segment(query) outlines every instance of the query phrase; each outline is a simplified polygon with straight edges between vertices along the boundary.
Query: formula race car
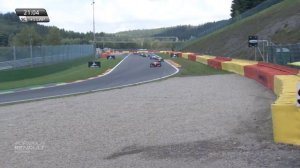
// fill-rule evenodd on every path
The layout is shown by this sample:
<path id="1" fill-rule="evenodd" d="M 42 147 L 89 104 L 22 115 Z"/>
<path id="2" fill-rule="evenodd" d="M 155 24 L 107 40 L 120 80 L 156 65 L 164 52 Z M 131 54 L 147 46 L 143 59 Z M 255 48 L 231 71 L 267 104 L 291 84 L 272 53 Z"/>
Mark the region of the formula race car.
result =
<path id="1" fill-rule="evenodd" d="M 144 53 L 140 53 L 140 56 L 145 57 L 146 57 L 146 54 Z"/>
<path id="2" fill-rule="evenodd" d="M 174 53 L 171 53 L 170 56 L 172 58 L 178 58 L 179 57 L 178 54 Z"/>
<path id="3" fill-rule="evenodd" d="M 153 55 L 148 58 L 155 60 L 156 60 L 160 62 L 164 62 L 164 59 L 159 56 Z"/>
<path id="4" fill-rule="evenodd" d="M 150 64 L 150 68 L 153 67 L 161 67 L 161 62 L 159 61 L 155 61 L 151 63 Z"/>
<path id="5" fill-rule="evenodd" d="M 107 59 L 115 59 L 115 55 L 109 55 L 108 54 Z"/>

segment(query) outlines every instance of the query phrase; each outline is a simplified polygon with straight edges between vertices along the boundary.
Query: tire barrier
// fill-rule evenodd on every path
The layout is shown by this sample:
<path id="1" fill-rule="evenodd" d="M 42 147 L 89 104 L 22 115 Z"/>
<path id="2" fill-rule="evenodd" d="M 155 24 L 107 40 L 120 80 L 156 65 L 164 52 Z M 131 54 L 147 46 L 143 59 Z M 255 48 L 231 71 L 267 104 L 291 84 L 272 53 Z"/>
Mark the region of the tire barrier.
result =
<path id="1" fill-rule="evenodd" d="M 244 67 L 247 65 L 254 65 L 258 63 L 255 61 L 249 61 L 245 60 L 233 59 L 232 61 L 228 61 L 222 62 L 222 70 L 225 70 L 231 72 L 236 73 L 240 75 L 244 76 Z"/>
<path id="2" fill-rule="evenodd" d="M 196 62 L 198 62 L 202 63 L 206 65 L 208 65 L 208 61 L 209 59 L 213 59 L 217 57 L 212 56 L 204 55 L 199 56 L 201 55 L 197 55 L 196 58 Z"/>
<path id="3" fill-rule="evenodd" d="M 233 59 L 228 58 L 224 57 L 216 57 L 205 55 L 197 55 L 195 59 L 197 63 L 198 62 L 211 66 L 217 69 L 221 69 L 239 74 L 255 80 L 262 84 L 273 91 L 277 95 L 277 99 L 271 106 L 272 113 L 273 133 L 274 140 L 276 143 L 280 143 L 296 145 L 300 145 L 300 108 L 296 106 L 297 100 L 297 83 L 300 83 L 300 74 L 298 69 L 295 69 L 284 66 L 267 63 L 253 61 Z M 193 56 L 189 56 L 190 53 L 183 53 L 182 56 L 184 59 L 194 60 Z"/>
<path id="4" fill-rule="evenodd" d="M 216 69 L 222 70 L 222 62 L 230 61 L 232 60 L 231 58 L 223 57 L 217 57 L 214 59 L 208 59 L 208 65 Z"/>

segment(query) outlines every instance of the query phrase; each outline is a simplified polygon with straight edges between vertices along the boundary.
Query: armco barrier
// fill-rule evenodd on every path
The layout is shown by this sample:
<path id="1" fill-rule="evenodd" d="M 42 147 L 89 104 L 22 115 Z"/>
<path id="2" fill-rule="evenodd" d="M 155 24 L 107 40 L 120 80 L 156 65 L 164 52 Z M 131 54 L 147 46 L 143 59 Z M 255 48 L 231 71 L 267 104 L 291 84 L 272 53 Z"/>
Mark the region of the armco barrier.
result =
<path id="1" fill-rule="evenodd" d="M 196 58 L 196 62 L 198 62 L 202 63 L 206 65 L 208 65 L 208 61 L 209 59 L 213 59 L 217 57 L 212 56 L 204 55 L 199 56 L 201 55 L 197 55 Z"/>
<path id="2" fill-rule="evenodd" d="M 255 80 L 262 84 L 268 88 L 273 90 L 274 88 L 274 76 L 277 75 L 296 75 L 298 72 L 298 70 L 287 67 L 266 63 L 259 62 L 258 64 L 254 65 L 248 65 L 244 67 L 245 76 L 247 77 Z"/>
<path id="3" fill-rule="evenodd" d="M 247 65 L 254 65 L 258 63 L 255 61 L 250 61 L 234 59 L 232 61 L 228 61 L 222 62 L 222 70 L 226 70 L 227 71 L 236 73 L 241 75 L 244 76 L 244 67 Z"/>
<path id="4" fill-rule="evenodd" d="M 196 55 L 194 54 L 189 54 L 188 57 L 188 59 L 192 61 L 196 61 Z"/>
<path id="5" fill-rule="evenodd" d="M 222 68 L 222 62 L 229 61 L 233 60 L 231 58 L 223 57 L 217 57 L 214 59 L 208 59 L 208 65 L 216 69 L 217 69 L 221 70 Z"/>

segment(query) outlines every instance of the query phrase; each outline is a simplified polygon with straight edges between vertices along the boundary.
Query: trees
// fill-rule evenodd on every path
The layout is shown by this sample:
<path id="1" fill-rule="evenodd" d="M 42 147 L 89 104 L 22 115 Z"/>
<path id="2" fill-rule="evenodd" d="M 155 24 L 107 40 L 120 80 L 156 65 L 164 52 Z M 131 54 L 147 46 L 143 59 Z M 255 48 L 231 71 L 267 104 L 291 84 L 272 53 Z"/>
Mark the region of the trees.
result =
<path id="1" fill-rule="evenodd" d="M 235 17 L 243 13 L 248 10 L 253 8 L 264 1 L 267 1 L 265 0 L 234 0 L 232 1 L 231 12 L 231 17 Z"/>
<path id="2" fill-rule="evenodd" d="M 15 35 L 12 40 L 14 45 L 21 46 L 37 45 L 41 45 L 41 36 L 37 33 L 33 27 L 25 26 L 27 27 L 23 27 L 20 32 Z"/>
<path id="3" fill-rule="evenodd" d="M 62 40 L 61 36 L 60 31 L 57 27 L 50 27 L 47 35 L 46 36 L 45 40 L 45 44 L 50 45 L 57 45 L 61 44 L 61 40 Z"/>
<path id="4" fill-rule="evenodd" d="M 7 46 L 9 41 L 9 35 L 4 32 L 0 31 L 0 46 Z"/>

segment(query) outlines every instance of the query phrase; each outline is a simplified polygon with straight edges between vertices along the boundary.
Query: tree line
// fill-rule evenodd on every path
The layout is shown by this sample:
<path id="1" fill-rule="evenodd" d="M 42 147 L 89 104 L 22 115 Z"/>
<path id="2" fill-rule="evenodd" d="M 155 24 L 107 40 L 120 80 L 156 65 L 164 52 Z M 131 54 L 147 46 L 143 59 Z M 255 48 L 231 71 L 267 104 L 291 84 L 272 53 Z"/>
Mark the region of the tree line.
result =
<path id="1" fill-rule="evenodd" d="M 82 33 L 60 29 L 54 26 L 46 26 L 35 23 L 26 23 L 20 22 L 18 16 L 14 12 L 10 12 L 4 14 L 0 13 L 0 24 L 1 22 L 0 31 L 0 46 L 18 46 L 41 45 L 49 45 L 72 44 L 89 44 L 93 38 L 93 32 Z M 111 36 L 111 34 L 107 34 L 102 32 L 100 33 L 96 33 L 96 36 Z"/>
<path id="2" fill-rule="evenodd" d="M 2 14 L 0 12 L 0 46 L 17 46 L 40 45 L 49 45 L 72 44 L 90 44 L 93 39 L 93 32 L 82 33 L 60 29 L 54 26 L 48 26 L 40 25 L 36 23 L 24 23 L 20 22 L 18 16 L 13 12 Z M 138 37 L 160 37 L 173 36 L 177 37 L 181 41 L 189 40 L 196 37 L 200 34 L 207 31 L 214 29 L 220 25 L 224 24 L 228 20 L 222 20 L 215 22 L 211 22 L 196 26 L 186 25 L 181 25 L 173 27 L 155 29 L 145 30 L 136 30 L 121 32 L 114 34 L 109 34 L 101 32 L 100 33 L 96 33 L 96 37 L 117 37 L 121 36 Z M 256 6 L 266 0 L 233 0 L 231 7 L 231 17 L 235 17 Z M 145 46 L 135 43 L 121 44 L 115 43 L 107 44 L 104 47 L 124 48 L 141 48 Z M 143 44 L 149 44 L 149 46 L 160 46 L 159 42 L 155 42 L 146 42 Z M 105 44 L 97 44 L 96 45 L 101 48 Z"/>
<path id="3" fill-rule="evenodd" d="M 250 9 L 254 8 L 255 7 L 259 4 L 267 0 L 234 0 L 232 1 L 231 10 L 231 17 L 235 17 L 245 12 Z"/>
<path id="4" fill-rule="evenodd" d="M 211 22 L 196 26 L 187 25 L 183 25 L 167 28 L 157 34 L 153 35 L 156 36 L 175 36 L 179 38 L 179 40 L 184 40 L 182 41 L 188 40 L 193 38 L 197 38 L 200 34 L 208 31 L 209 32 L 217 28 L 222 25 L 227 24 L 225 23 L 229 20 L 223 20 L 215 22 Z M 267 0 L 234 0 L 232 1 L 231 10 L 231 17 L 234 18 L 250 9 L 254 8 L 254 7 Z"/>

